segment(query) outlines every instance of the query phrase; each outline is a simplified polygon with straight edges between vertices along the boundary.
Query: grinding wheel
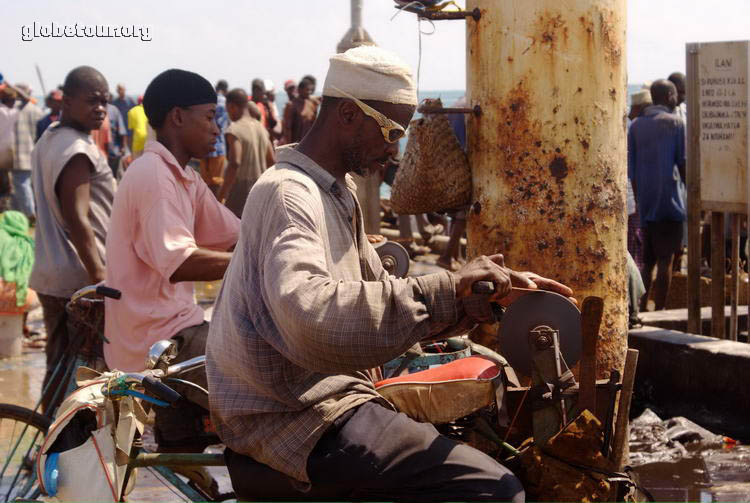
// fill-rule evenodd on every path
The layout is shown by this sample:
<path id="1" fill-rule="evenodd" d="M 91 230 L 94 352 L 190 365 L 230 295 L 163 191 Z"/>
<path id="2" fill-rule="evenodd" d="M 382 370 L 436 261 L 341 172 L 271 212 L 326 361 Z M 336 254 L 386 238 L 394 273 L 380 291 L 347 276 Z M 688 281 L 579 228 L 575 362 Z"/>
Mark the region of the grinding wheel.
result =
<path id="1" fill-rule="evenodd" d="M 386 241 L 381 244 L 375 245 L 375 249 L 380 258 L 384 269 L 390 274 L 400 278 L 405 277 L 409 271 L 410 261 L 409 255 L 406 249 L 401 245 L 392 241 Z"/>
<path id="2" fill-rule="evenodd" d="M 567 298 L 553 292 L 539 290 L 527 293 L 510 304 L 503 315 L 498 332 L 501 352 L 515 371 L 526 376 L 531 375 L 532 363 L 531 349 L 529 343 L 529 332 L 540 326 L 546 326 L 558 331 L 560 351 L 568 367 L 572 368 L 580 358 L 582 350 L 581 325 L 581 314 L 577 307 Z"/>

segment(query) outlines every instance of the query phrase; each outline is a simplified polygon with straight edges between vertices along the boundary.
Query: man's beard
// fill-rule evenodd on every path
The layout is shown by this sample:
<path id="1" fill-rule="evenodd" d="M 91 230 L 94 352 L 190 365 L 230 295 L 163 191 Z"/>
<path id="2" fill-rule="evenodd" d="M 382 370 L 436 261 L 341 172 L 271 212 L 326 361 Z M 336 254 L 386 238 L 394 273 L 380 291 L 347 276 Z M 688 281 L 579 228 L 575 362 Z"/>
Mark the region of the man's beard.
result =
<path id="1" fill-rule="evenodd" d="M 358 175 L 364 177 L 368 177 L 371 171 L 368 167 L 363 165 L 363 160 L 364 156 L 361 149 L 361 141 L 355 140 L 352 145 L 342 150 L 342 159 L 347 172 L 353 172 Z"/>

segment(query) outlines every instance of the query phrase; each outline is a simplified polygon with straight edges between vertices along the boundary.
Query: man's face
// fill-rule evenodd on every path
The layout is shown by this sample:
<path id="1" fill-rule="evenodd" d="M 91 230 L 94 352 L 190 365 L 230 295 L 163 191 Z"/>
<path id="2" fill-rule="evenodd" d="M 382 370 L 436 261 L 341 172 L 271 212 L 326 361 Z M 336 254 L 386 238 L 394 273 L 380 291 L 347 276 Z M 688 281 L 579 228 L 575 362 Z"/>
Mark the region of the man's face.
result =
<path id="1" fill-rule="evenodd" d="M 252 97 L 253 101 L 257 102 L 262 101 L 265 99 L 265 90 L 264 86 L 262 84 L 258 85 L 253 85 L 252 88 Z"/>
<path id="2" fill-rule="evenodd" d="M 50 97 L 47 101 L 47 106 L 52 110 L 53 114 L 58 114 L 60 111 L 62 107 L 62 101 L 61 99 L 57 99 Z"/>
<path id="3" fill-rule="evenodd" d="M 308 83 L 305 82 L 298 86 L 298 96 L 303 99 L 305 99 L 309 98 L 312 94 L 313 90 L 312 86 Z"/>
<path id="4" fill-rule="evenodd" d="M 359 130 L 352 137 L 349 143 L 342 151 L 343 159 L 348 171 L 352 171 L 357 174 L 364 177 L 368 176 L 372 173 L 385 168 L 387 163 L 399 153 L 399 142 L 390 143 L 385 140 L 381 129 L 376 120 L 366 115 L 357 108 L 362 118 Z M 367 103 L 406 130 L 415 110 L 415 106 L 399 104 L 399 105 L 381 102 L 372 102 Z"/>
<path id="5" fill-rule="evenodd" d="M 294 99 L 296 96 L 296 86 L 291 85 L 287 87 L 286 86 L 285 90 L 290 101 Z"/>
<path id="6" fill-rule="evenodd" d="M 684 85 L 677 85 L 677 104 L 680 105 L 685 102 L 686 95 L 686 91 Z"/>
<path id="7" fill-rule="evenodd" d="M 88 131 L 99 129 L 105 120 L 106 115 L 107 97 L 108 91 L 106 82 L 101 80 L 92 82 L 88 87 L 82 88 L 72 95 L 64 94 L 63 99 L 64 115 L 84 130 Z"/>
<path id="8" fill-rule="evenodd" d="M 215 150 L 214 144 L 220 132 L 215 120 L 216 110 L 216 104 L 211 103 L 209 104 L 195 105 L 185 108 L 180 108 L 182 123 L 180 126 L 180 136 L 184 144 L 188 149 L 190 155 L 195 158 L 202 159 Z"/>
<path id="9" fill-rule="evenodd" d="M 117 88 L 118 97 L 121 99 L 124 99 L 126 90 L 125 89 L 123 86 L 118 85 Z"/>
<path id="10" fill-rule="evenodd" d="M 227 101 L 226 105 L 226 109 L 229 116 L 232 122 L 236 122 L 242 118 L 244 110 L 244 108 L 235 103 Z"/>
<path id="11" fill-rule="evenodd" d="M 668 99 L 669 105 L 669 107 L 673 109 L 676 108 L 679 103 L 680 103 L 678 99 L 678 93 L 676 89 L 677 88 L 672 87 L 670 91 Z"/>

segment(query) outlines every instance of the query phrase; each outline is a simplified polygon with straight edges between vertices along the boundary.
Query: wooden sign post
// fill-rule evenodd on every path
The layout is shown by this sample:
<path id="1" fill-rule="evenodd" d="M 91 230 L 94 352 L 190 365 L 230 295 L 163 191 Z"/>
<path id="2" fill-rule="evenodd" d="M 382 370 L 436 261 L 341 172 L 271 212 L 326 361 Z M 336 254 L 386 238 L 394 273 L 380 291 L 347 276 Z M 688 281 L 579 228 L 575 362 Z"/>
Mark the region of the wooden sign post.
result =
<path id="1" fill-rule="evenodd" d="M 711 335 L 725 339 L 725 305 L 726 243 L 724 234 L 725 214 L 730 214 L 732 239 L 731 256 L 731 318 L 729 338 L 737 340 L 737 304 L 739 295 L 739 229 L 740 215 L 749 215 L 750 193 L 750 180 L 748 173 L 750 154 L 750 129 L 747 122 L 750 41 L 687 44 L 686 53 L 687 64 L 688 150 L 688 316 L 688 331 L 701 334 L 700 294 L 701 239 L 700 232 L 702 211 L 711 211 L 712 321 Z"/>

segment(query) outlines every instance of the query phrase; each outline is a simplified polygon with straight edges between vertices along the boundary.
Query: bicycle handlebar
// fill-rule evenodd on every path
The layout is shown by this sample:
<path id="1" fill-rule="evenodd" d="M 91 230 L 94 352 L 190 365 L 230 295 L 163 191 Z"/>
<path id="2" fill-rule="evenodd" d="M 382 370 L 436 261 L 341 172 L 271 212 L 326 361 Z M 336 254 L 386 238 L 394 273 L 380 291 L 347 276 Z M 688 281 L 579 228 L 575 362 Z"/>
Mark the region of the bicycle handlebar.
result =
<path id="1" fill-rule="evenodd" d="M 141 383 L 145 391 L 166 402 L 173 406 L 179 402 L 183 398 L 182 395 L 163 383 L 158 379 L 152 376 L 144 376 Z"/>
<path id="2" fill-rule="evenodd" d="M 71 295 L 71 302 L 74 302 L 84 297 L 89 297 L 95 295 L 112 298 L 117 300 L 121 298 L 122 294 L 119 290 L 103 285 L 89 285 L 78 290 Z"/>

